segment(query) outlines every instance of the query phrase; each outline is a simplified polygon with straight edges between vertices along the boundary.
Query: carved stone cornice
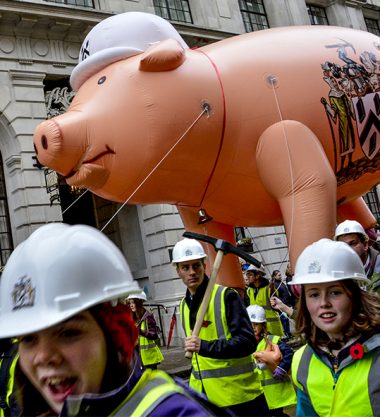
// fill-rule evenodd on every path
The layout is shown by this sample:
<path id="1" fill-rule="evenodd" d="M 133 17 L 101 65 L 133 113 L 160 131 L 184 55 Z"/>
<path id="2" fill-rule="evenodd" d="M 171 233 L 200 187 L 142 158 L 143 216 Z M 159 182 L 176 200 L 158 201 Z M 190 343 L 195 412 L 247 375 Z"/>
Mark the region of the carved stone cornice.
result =
<path id="1" fill-rule="evenodd" d="M 2 0 L 0 3 L 0 35 L 7 36 L 11 36 L 30 37 L 36 39 L 52 40 L 73 41 L 81 42 L 84 36 L 97 23 L 112 14 L 101 12 L 95 9 L 76 6 L 69 6 L 46 2 L 44 4 L 16 1 Z"/>
<path id="2" fill-rule="evenodd" d="M 26 71 L 10 70 L 9 73 L 12 83 L 13 86 L 22 86 L 29 85 L 27 86 L 33 85 L 42 86 L 44 78 L 45 78 L 45 74 L 37 72 Z"/>
<path id="3" fill-rule="evenodd" d="M 114 14 L 114 13 L 102 11 L 87 7 L 73 6 L 52 3 L 46 2 L 42 4 L 7 0 L 0 0 L 0 35 L 11 36 L 18 35 L 32 37 L 36 39 L 58 39 L 64 41 L 82 42 L 83 38 L 91 29 L 96 24 L 100 21 Z M 218 30 L 214 30 L 184 23 L 172 22 L 173 25 L 191 46 L 201 44 L 206 44 L 227 38 L 237 34 Z"/>
<path id="4" fill-rule="evenodd" d="M 21 167 L 21 156 L 19 155 L 12 155 L 5 159 L 5 163 L 9 171 L 9 173 L 11 173 L 16 170 L 19 170 Z"/>

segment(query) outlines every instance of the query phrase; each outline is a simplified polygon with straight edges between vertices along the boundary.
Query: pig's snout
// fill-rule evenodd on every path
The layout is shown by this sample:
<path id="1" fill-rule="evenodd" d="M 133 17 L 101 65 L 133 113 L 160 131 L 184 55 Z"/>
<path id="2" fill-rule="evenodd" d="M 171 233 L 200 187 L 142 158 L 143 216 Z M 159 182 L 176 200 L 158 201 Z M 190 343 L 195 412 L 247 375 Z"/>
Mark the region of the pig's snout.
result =
<path id="1" fill-rule="evenodd" d="M 48 120 L 38 125 L 34 133 L 34 148 L 36 152 L 37 157 L 41 164 L 48 166 L 54 169 L 51 165 L 57 159 L 57 155 L 62 151 L 62 137 L 61 132 L 57 123 L 53 120 Z"/>
<path id="2" fill-rule="evenodd" d="M 80 158 L 81 149 L 74 141 L 76 138 L 79 142 L 79 137 L 75 136 L 79 134 L 78 123 L 69 124 L 63 123 L 57 118 L 48 120 L 43 122 L 37 126 L 34 136 L 34 145 L 37 158 L 40 163 L 56 171 L 64 176 L 68 175 L 72 170 L 75 165 Z"/>

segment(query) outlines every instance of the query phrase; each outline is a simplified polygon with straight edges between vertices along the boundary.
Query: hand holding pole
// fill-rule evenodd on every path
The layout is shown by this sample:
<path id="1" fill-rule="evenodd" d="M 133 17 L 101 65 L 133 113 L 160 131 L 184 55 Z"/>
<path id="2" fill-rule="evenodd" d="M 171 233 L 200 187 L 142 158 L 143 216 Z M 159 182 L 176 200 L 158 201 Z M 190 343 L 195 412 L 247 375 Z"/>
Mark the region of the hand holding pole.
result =
<path id="1" fill-rule="evenodd" d="M 210 278 L 202 301 L 200 306 L 198 315 L 192 333 L 192 335 L 198 336 L 202 326 L 204 317 L 208 307 L 211 296 L 216 280 L 217 275 L 220 268 L 224 253 L 220 249 L 217 253 Z M 191 359 L 192 355 L 192 352 L 188 351 L 184 354 L 186 358 Z"/>

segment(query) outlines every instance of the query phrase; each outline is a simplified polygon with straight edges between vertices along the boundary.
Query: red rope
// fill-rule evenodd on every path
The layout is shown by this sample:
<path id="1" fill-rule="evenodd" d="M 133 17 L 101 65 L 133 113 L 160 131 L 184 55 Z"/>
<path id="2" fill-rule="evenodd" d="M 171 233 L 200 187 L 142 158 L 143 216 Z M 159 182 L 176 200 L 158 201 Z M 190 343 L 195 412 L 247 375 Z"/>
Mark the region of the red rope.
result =
<path id="1" fill-rule="evenodd" d="M 222 127 L 221 138 L 219 147 L 215 161 L 211 172 L 203 195 L 200 204 L 201 207 L 207 191 L 216 168 L 217 163 L 222 149 L 224 139 L 226 120 L 226 108 L 225 93 L 220 73 L 216 64 L 205 52 L 199 49 L 195 49 L 194 51 L 201 53 L 209 60 L 214 69 L 218 79 L 221 89 L 223 105 L 223 122 Z"/>

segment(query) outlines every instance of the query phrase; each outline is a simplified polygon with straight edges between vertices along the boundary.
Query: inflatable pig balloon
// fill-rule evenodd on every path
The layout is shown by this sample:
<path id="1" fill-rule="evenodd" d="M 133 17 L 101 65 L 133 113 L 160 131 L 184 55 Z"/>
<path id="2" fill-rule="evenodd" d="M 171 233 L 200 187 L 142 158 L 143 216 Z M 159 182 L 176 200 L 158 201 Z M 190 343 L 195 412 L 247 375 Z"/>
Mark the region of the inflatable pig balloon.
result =
<path id="1" fill-rule="evenodd" d="M 187 230 L 234 241 L 234 226 L 264 226 L 285 225 L 292 265 L 305 246 L 323 237 L 332 237 L 336 222 L 348 217 L 360 221 L 366 228 L 376 223 L 361 197 L 380 180 L 380 46 L 378 37 L 370 33 L 341 27 L 319 26 L 277 28 L 237 36 L 191 51 L 170 24 L 157 16 L 141 13 L 126 13 L 109 18 L 95 26 L 83 43 L 79 64 L 72 73 L 71 82 L 77 93 L 68 112 L 38 125 L 34 139 L 38 161 L 65 176 L 67 184 L 87 188 L 106 199 L 137 204 L 168 203 L 176 205 Z M 235 287 L 243 286 L 239 264 L 233 256 L 225 256 L 218 282 Z M 203 225 L 198 224 L 198 211 L 201 207 L 214 219 Z"/>

